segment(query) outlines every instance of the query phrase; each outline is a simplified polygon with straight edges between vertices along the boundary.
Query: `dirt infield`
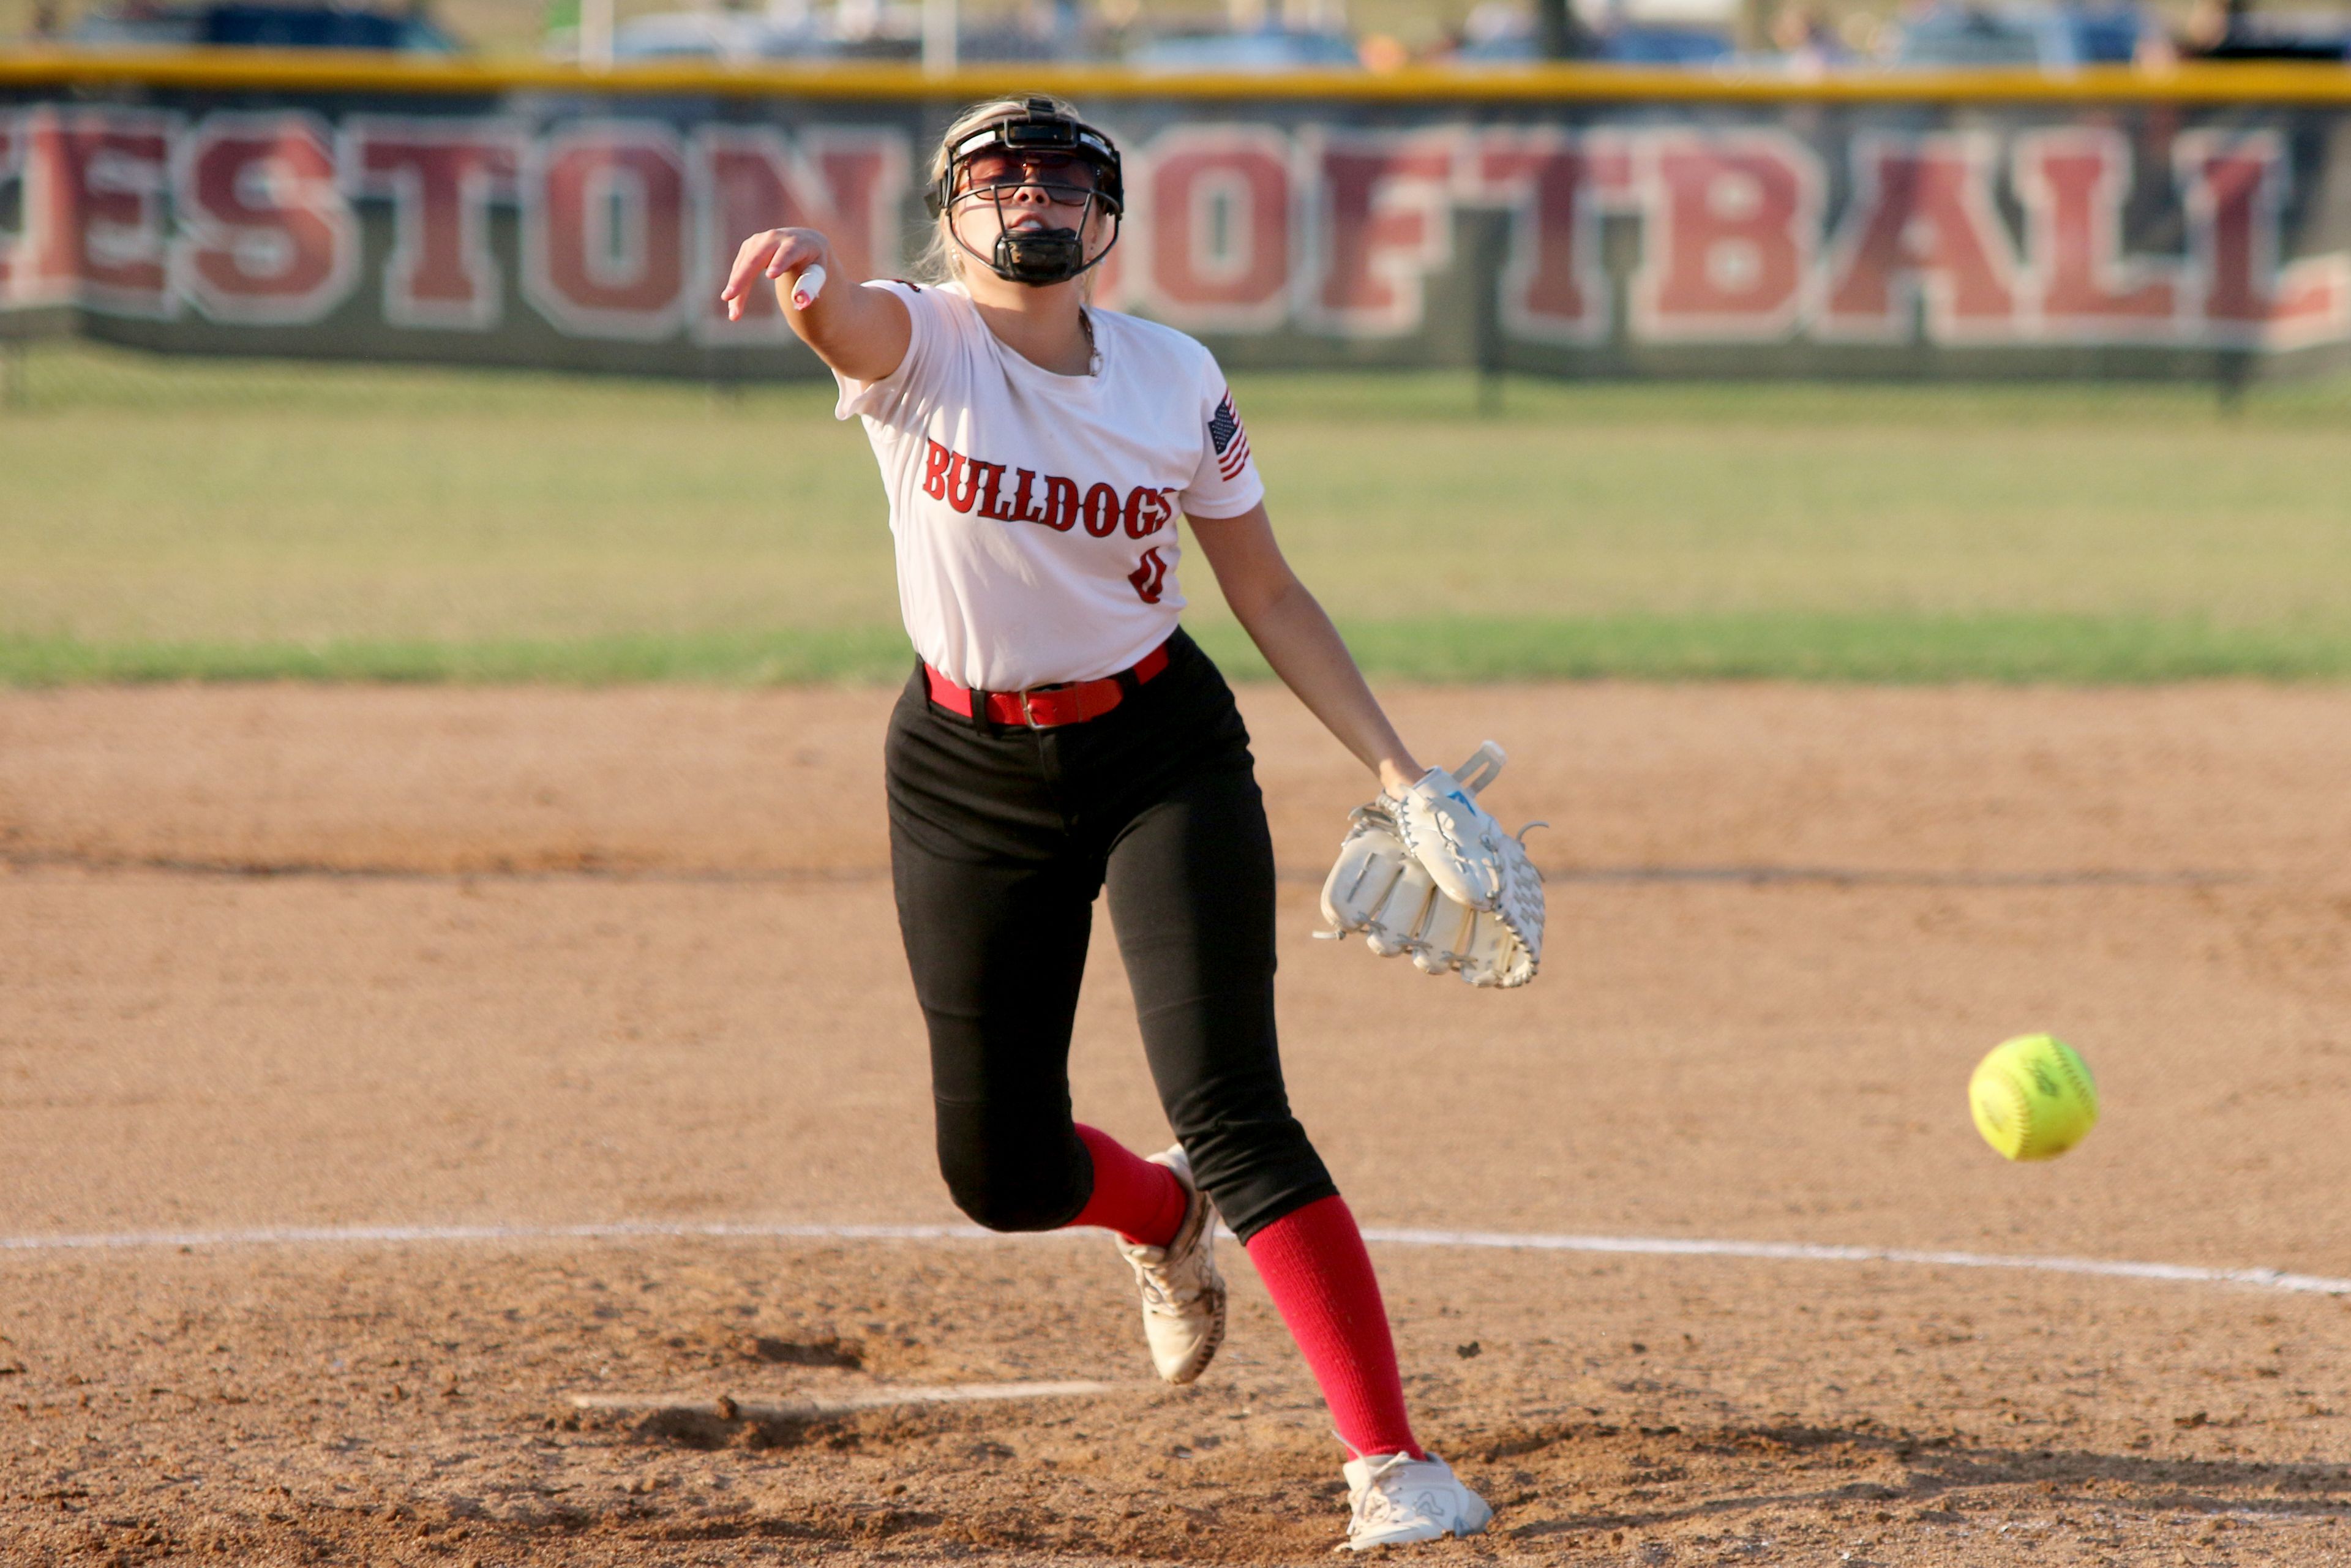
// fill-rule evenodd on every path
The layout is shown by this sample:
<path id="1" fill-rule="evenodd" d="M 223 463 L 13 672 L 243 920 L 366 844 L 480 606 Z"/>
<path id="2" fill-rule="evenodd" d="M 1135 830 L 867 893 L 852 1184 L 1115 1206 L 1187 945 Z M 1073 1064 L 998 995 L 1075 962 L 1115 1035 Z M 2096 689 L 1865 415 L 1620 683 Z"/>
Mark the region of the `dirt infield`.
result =
<path id="1" fill-rule="evenodd" d="M 957 1224 L 930 1166 L 921 1042 L 890 913 L 877 777 L 885 693 L 286 688 L 68 690 L 0 701 L 0 1561 L 663 1564 L 791 1560 L 1319 1561 L 1343 1524 L 1336 1459 L 1314 1393 L 1237 1248 L 1234 1335 L 1207 1380 L 1181 1392 L 1148 1382 L 1125 1275 L 1100 1237 L 990 1240 L 707 1235 L 696 1228 Z M 1516 756 L 1492 799 L 1506 818 L 1547 817 L 1553 944 L 1534 988 L 1486 996 L 1310 938 L 1314 888 L 1361 777 L 1282 693 L 1245 691 L 1285 874 L 1283 1028 L 1298 1106 L 1366 1224 L 1384 1228 L 1763 1242 L 2162 1262 L 2351 1278 L 2351 691 L 2231 686 L 2112 691 L 1598 685 L 1395 693 L 1405 733 L 1447 760 L 1495 734 Z M 1436 1556 L 1628 1563 L 2351 1563 L 2351 1297 L 2319 1290 L 1871 1261 L 1505 1250 L 1377 1244 L 1422 1432 L 1499 1505 L 1495 1532 Z M 2011 1167 L 1976 1141 L 1962 1098 L 1972 1061 L 2003 1036 L 2045 1027 L 2077 1043 L 2102 1076 L 2106 1124 L 2061 1162 Z M 1102 1379 L 1100 1396 L 778 1419 L 583 1414 L 575 1393 L 788 1402 L 861 1390 L 1015 1379 Z M 1074 1064 L 1081 1113 L 1144 1147 L 1163 1141 L 1112 946 L 1100 941 Z M 502 1236 L 351 1236 L 356 1228 L 472 1227 Z"/>

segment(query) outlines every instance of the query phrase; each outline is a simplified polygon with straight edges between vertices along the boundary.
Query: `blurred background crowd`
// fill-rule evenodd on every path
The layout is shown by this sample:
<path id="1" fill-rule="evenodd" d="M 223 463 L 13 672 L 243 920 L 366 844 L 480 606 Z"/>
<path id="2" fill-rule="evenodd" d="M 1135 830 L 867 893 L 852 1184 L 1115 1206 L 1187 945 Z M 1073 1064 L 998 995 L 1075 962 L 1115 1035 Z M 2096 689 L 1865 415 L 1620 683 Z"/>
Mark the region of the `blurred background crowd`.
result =
<path id="1" fill-rule="evenodd" d="M 1166 70 L 1395 69 L 1419 63 L 1498 69 L 1548 59 L 1805 74 L 1881 67 L 2072 68 L 2121 63 L 2158 69 L 2187 58 L 2344 61 L 2351 55 L 2351 8 L 2292 9 L 2275 0 L 962 0 L 954 22 L 957 57 L 966 62 L 1102 62 Z M 268 0 L 0 0 L 0 48 L 238 46 L 566 55 L 577 50 L 580 0 L 368 0 L 348 5 L 285 4 Z M 923 0 L 619 0 L 611 49 L 617 60 L 888 61 L 920 57 L 925 24 Z"/>

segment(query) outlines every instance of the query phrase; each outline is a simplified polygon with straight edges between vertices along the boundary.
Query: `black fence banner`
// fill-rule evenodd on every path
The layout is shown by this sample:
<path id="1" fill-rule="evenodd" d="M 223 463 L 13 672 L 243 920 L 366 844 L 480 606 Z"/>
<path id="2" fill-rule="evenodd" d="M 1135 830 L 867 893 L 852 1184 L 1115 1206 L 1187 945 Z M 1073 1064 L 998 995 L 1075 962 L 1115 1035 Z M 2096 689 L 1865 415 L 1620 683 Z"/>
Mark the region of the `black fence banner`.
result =
<path id="1" fill-rule="evenodd" d="M 1194 331 L 1236 366 L 1465 366 L 1571 376 L 2226 376 L 2351 362 L 2351 71 L 2274 66 L 2180 73 L 2192 91 L 2154 78 L 1886 78 L 1812 85 L 1569 69 L 1504 78 L 1176 79 L 1041 72 L 1122 142 L 1130 208 L 1096 298 Z M 1014 84 L 874 71 L 622 74 L 599 81 L 559 71 L 228 66 L 93 67 L 50 59 L 0 61 L 0 336 L 67 331 L 163 351 L 517 365 L 743 380 L 819 374 L 768 298 L 730 325 L 716 295 L 740 239 L 781 224 L 823 228 L 854 276 L 896 276 L 925 239 L 919 192 L 939 130 L 961 102 Z"/>

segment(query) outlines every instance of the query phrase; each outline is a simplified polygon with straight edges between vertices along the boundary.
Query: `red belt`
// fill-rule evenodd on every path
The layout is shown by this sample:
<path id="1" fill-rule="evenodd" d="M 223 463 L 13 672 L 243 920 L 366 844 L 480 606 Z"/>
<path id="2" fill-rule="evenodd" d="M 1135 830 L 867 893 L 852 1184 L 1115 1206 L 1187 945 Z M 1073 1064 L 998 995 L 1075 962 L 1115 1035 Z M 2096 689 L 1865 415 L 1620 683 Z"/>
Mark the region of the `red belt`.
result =
<path id="1" fill-rule="evenodd" d="M 1112 711 L 1123 700 L 1127 688 L 1149 682 L 1167 667 L 1170 656 L 1164 643 L 1124 672 L 1100 679 L 1040 686 L 1024 691 L 984 693 L 987 717 L 999 724 L 1044 728 L 1087 722 Z M 931 701 L 966 718 L 974 716 L 974 693 L 924 663 Z"/>

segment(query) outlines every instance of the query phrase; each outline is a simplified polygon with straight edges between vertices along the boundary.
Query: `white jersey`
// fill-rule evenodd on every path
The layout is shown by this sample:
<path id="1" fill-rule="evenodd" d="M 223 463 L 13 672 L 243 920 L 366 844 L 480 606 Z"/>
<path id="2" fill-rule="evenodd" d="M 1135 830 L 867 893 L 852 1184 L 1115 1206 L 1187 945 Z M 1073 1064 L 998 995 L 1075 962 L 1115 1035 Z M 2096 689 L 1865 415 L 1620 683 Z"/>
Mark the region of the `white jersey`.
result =
<path id="1" fill-rule="evenodd" d="M 1103 676 L 1131 666 L 1175 631 L 1182 606 L 1175 515 L 1217 519 L 1247 513 L 1265 494 L 1221 373 L 1207 349 L 1179 331 L 1121 314 L 1089 308 L 1099 364 L 1093 376 L 1062 376 L 1037 366 L 996 339 L 961 287 L 875 282 L 905 301 L 913 328 L 905 357 L 891 375 L 870 384 L 841 376 L 837 417 L 862 416 L 888 490 L 904 623 L 920 656 L 963 686 L 999 692 Z"/>

